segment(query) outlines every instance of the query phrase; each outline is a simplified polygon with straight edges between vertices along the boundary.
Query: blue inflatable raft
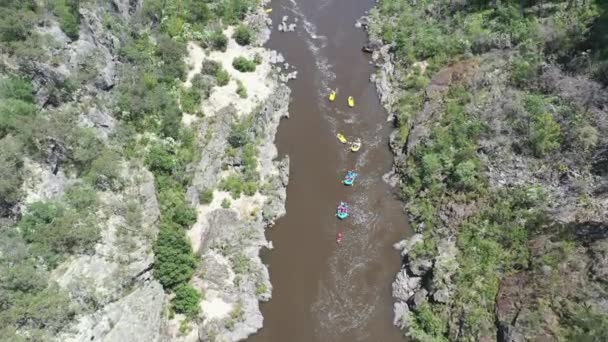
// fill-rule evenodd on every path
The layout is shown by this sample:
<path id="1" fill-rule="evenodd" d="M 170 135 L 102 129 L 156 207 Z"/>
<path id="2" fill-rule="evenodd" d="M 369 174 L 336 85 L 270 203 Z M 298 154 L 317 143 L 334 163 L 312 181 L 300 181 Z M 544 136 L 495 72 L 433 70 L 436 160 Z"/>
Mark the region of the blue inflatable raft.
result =
<path id="1" fill-rule="evenodd" d="M 348 171 L 343 181 L 343 184 L 349 186 L 353 185 L 354 182 L 358 175 L 358 174 L 353 171 Z"/>

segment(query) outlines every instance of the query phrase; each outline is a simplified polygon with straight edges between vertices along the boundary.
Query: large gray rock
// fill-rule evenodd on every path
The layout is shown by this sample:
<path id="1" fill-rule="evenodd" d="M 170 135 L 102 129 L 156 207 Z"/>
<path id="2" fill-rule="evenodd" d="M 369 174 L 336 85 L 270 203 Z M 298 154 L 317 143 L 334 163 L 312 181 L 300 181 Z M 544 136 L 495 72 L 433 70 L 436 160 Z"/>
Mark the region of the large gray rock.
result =
<path id="1" fill-rule="evenodd" d="M 81 117 L 82 126 L 87 127 L 94 128 L 98 136 L 106 141 L 108 137 L 114 130 L 116 125 L 116 119 L 109 114 L 107 109 L 102 108 L 92 107 L 84 114 Z"/>
<path id="2" fill-rule="evenodd" d="M 422 277 L 410 277 L 407 273 L 407 269 L 402 269 L 397 275 L 395 280 L 392 285 L 392 293 L 393 297 L 397 299 L 405 302 L 409 300 L 421 286 Z"/>
<path id="3" fill-rule="evenodd" d="M 99 311 L 79 318 L 77 324 L 69 331 L 60 336 L 60 341 L 71 342 L 93 341 L 112 342 L 134 342 L 147 341 L 152 342 L 161 341 L 160 335 L 162 307 L 165 295 L 161 285 L 155 281 L 147 281 L 136 288 L 132 292 L 116 301 L 109 304 Z"/>
<path id="4" fill-rule="evenodd" d="M 124 171 L 126 182 L 124 193 L 105 192 L 100 194 L 100 201 L 103 209 L 98 212 L 97 217 L 98 223 L 101 227 L 101 240 L 96 244 L 93 255 L 80 255 L 61 265 L 53 271 L 52 277 L 57 283 L 68 291 L 74 300 L 90 311 L 78 318 L 73 326 L 67 327 L 61 340 L 66 341 L 142 341 L 156 341 L 159 335 L 161 310 L 164 297 L 163 289 L 159 283 L 152 279 L 151 270 L 154 259 L 152 247 L 157 231 L 160 212 L 154 190 L 154 176 L 139 165 Z M 141 215 L 139 222 L 129 224 L 126 218 L 129 202 L 138 204 Z"/>
<path id="5" fill-rule="evenodd" d="M 235 120 L 235 109 L 231 106 L 221 109 L 213 119 L 204 119 L 200 125 L 199 134 L 204 137 L 209 131 L 210 138 L 204 142 L 200 152 L 201 159 L 195 168 L 195 172 L 192 183 L 195 190 L 213 189 L 216 185 L 221 170 L 222 160 L 226 147 L 232 124 Z M 195 205 L 198 203 L 190 203 Z"/>
<path id="6" fill-rule="evenodd" d="M 394 315 L 393 324 L 400 329 L 406 329 L 408 325 L 409 318 L 411 314 L 408 305 L 404 302 L 399 301 L 394 303 Z"/>

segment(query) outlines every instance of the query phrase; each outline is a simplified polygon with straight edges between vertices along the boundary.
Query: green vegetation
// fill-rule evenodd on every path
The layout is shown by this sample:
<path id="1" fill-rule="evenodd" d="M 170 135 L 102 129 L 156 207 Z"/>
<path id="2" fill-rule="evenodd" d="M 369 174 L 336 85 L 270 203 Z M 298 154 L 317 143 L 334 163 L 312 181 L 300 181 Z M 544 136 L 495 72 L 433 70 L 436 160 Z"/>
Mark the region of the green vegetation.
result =
<path id="1" fill-rule="evenodd" d="M 202 190 L 199 194 L 199 199 L 201 204 L 210 204 L 213 200 L 213 190 L 211 189 L 204 189 L 206 190 Z"/>
<path id="2" fill-rule="evenodd" d="M 43 260 L 51 268 L 56 267 L 65 255 L 81 253 L 90 250 L 99 237 L 99 228 L 91 211 L 94 207 L 92 203 L 83 208 L 83 203 L 78 203 L 79 208 L 71 208 L 57 202 L 38 202 L 30 205 L 27 212 L 19 223 L 19 228 L 23 235 L 23 239 L 30 244 L 30 252 Z"/>
<path id="3" fill-rule="evenodd" d="M 237 80 L 237 89 L 236 91 L 240 98 L 247 98 L 248 96 L 247 90 L 243 83 L 239 80 Z"/>
<path id="4" fill-rule="evenodd" d="M 198 313 L 200 309 L 199 304 L 201 296 L 197 290 L 191 286 L 182 284 L 175 289 L 175 296 L 172 300 L 173 307 L 176 312 L 184 314 L 190 317 L 195 317 Z"/>
<path id="5" fill-rule="evenodd" d="M 235 30 L 233 37 L 238 44 L 241 45 L 250 45 L 253 34 L 252 30 L 248 27 L 244 25 L 239 25 Z"/>
<path id="6" fill-rule="evenodd" d="M 79 0 L 53 0 L 51 1 L 54 14 L 57 16 L 61 28 L 65 33 L 65 34 L 74 40 L 78 38 L 79 26 Z"/>
<path id="7" fill-rule="evenodd" d="M 97 203 L 95 191 L 90 187 L 83 184 L 69 188 L 64 197 L 55 201 L 40 202 L 29 204 L 17 227 L 3 226 L 0 231 L 0 297 L 3 298 L 0 316 L 0 328 L 3 332 L 1 336 L 13 340 L 17 340 L 16 330 L 29 331 L 43 339 L 63 328 L 75 315 L 78 309 L 78 304 L 74 303 L 65 291 L 49 281 L 48 272 L 57 266 L 59 262 L 71 255 L 91 252 L 95 243 L 99 238 L 99 228 L 96 215 Z"/>
<path id="8" fill-rule="evenodd" d="M 571 261 L 585 255 L 579 242 L 548 217 L 547 206 L 553 200 L 540 179 L 536 185 L 529 181 L 505 179 L 506 185 L 488 177 L 502 177 L 504 154 L 510 152 L 535 167 L 550 165 L 558 172 L 589 169 L 590 150 L 598 145 L 598 126 L 590 114 L 588 100 L 557 94 L 556 83 L 561 76 L 546 72 L 552 67 L 561 68 L 565 73 L 602 79 L 606 64 L 605 34 L 606 2 L 600 1 L 583 3 L 570 1 L 536 2 L 459 2 L 436 0 L 409 1 L 382 0 L 372 14 L 371 32 L 387 43 L 394 43 L 392 50 L 398 71 L 395 76 L 400 97 L 395 105 L 398 143 L 408 143 L 405 160 L 400 162 L 403 196 L 407 201 L 414 226 L 424 239 L 409 252 L 409 259 L 435 259 L 443 242 L 453 239 L 456 243 L 458 268 L 449 280 L 454 288 L 446 304 L 430 300 L 411 308 L 408 333 L 416 341 L 478 340 L 495 339 L 498 324 L 516 324 L 527 340 L 550 335 L 557 339 L 574 340 L 602 340 L 606 332 L 606 312 L 597 312 L 597 306 L 583 310 L 572 305 L 591 298 L 588 294 L 569 293 L 562 278 L 575 277 L 588 271 L 566 270 Z M 505 280 L 520 277 L 531 280 L 521 288 L 532 289 L 529 297 L 506 299 L 518 304 L 518 318 L 499 310 L 496 303 Z M 432 122 L 413 148 L 409 140 L 413 119 L 428 114 Z M 435 269 L 424 277 L 432 293 L 435 278 L 443 270 Z M 540 178 L 549 174 L 535 169 L 530 171 Z M 542 317 L 556 317 L 554 322 L 543 321 Z M 415 122 L 420 127 L 428 123 Z"/>
<path id="9" fill-rule="evenodd" d="M 217 50 L 224 52 L 226 51 L 228 43 L 228 38 L 220 31 L 215 31 L 211 37 L 211 47 Z"/>
<path id="10" fill-rule="evenodd" d="M 196 39 L 207 47 L 225 50 L 229 39 L 221 32 L 225 25 L 237 25 L 256 2 L 252 0 L 223 0 L 210 2 L 198 0 L 145 0 L 141 11 L 134 12 L 130 21 L 118 19 L 114 6 L 101 6 L 95 2 L 71 0 L 26 1 L 4 0 L 0 6 L 0 43 L 5 57 L 0 78 L 0 248 L 0 341 L 45 341 L 55 339 L 55 334 L 69 325 L 76 315 L 94 307 L 98 303 L 84 303 L 49 280 L 51 270 L 72 256 L 91 254 L 100 238 L 105 202 L 96 199 L 121 194 L 132 185 L 131 168 L 143 160 L 154 175 L 157 199 L 160 205 L 160 229 L 153 247 L 155 253 L 154 274 L 168 292 L 174 291 L 173 310 L 194 319 L 197 315 L 201 295 L 188 284 L 198 262 L 185 232 L 196 220 L 196 212 L 186 201 L 186 190 L 191 184 L 190 164 L 194 162 L 197 148 L 194 133 L 181 125 L 182 111 L 202 115 L 201 101 L 209 97 L 213 87 L 227 85 L 231 78 L 221 65 L 212 73 L 194 76 L 191 88 L 181 88 L 186 75 L 186 41 Z M 80 15 L 86 11 L 102 18 L 102 25 L 120 41 L 115 83 L 103 97 L 90 99 L 79 87 L 92 85 L 99 72 L 96 58 L 92 56 L 65 78 L 58 72 L 66 62 L 65 48 L 48 27 L 55 22 L 72 41 L 79 39 Z M 70 178 L 65 194 L 19 207 L 25 192 L 21 187 L 29 165 Z M 109 99 L 101 108 L 117 120 L 116 129 L 108 138 L 97 128 L 84 128 L 83 120 L 91 106 Z M 128 197 L 121 210 L 129 229 L 138 231 L 142 223 L 142 211 L 135 198 Z M 130 243 L 125 250 L 132 248 L 126 227 L 119 227 L 118 243 Z M 245 31 L 239 30 L 239 43 L 251 39 Z M 202 192 L 200 201 L 212 201 L 212 192 Z"/>
<path id="11" fill-rule="evenodd" d="M 231 207 L 231 202 L 228 198 L 224 198 L 222 201 L 221 206 L 222 208 L 227 209 Z"/>
<path id="12" fill-rule="evenodd" d="M 255 71 L 256 67 L 256 65 L 255 61 L 250 60 L 245 57 L 241 56 L 234 58 L 232 64 L 235 69 L 241 72 L 251 72 Z"/>
<path id="13" fill-rule="evenodd" d="M 215 77 L 216 83 L 220 86 L 224 86 L 228 84 L 230 79 L 228 72 L 224 69 L 220 63 L 209 59 L 206 59 L 203 61 L 201 73 L 204 75 L 209 75 Z"/>
<path id="14" fill-rule="evenodd" d="M 257 171 L 258 162 L 257 155 L 258 152 L 256 142 L 252 140 L 254 134 L 251 130 L 252 122 L 252 116 L 248 116 L 232 126 L 231 132 L 228 138 L 229 145 L 228 154 L 240 159 L 241 163 L 240 172 L 229 176 L 221 181 L 219 186 L 222 190 L 229 191 L 234 199 L 239 198 L 242 193 L 248 196 L 254 195 L 259 190 L 259 175 Z"/>

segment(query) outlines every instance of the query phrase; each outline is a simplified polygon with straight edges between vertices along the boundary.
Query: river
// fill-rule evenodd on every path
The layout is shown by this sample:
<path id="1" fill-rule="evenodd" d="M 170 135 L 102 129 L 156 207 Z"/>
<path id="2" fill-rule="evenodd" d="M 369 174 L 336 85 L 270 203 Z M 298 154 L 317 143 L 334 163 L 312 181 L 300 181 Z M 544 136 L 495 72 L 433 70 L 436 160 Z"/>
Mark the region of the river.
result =
<path id="1" fill-rule="evenodd" d="M 287 191 L 287 214 L 266 234 L 276 248 L 263 252 L 263 261 L 269 265 L 274 298 L 262 305 L 265 326 L 249 341 L 378 341 L 387 342 L 404 340 L 398 329 L 392 326 L 392 311 L 391 284 L 400 266 L 400 255 L 391 245 L 409 235 L 403 205 L 382 178 L 391 168 L 392 156 L 388 148 L 388 136 L 392 128 L 378 99 L 375 88 L 369 80 L 373 67 L 369 64 L 370 55 L 362 52 L 361 47 L 366 41 L 366 32 L 354 26 L 356 20 L 374 5 L 374 0 L 274 0 L 270 5 L 272 9 L 273 32 L 267 46 L 282 53 L 298 72 L 298 77 L 289 84 L 292 91 L 290 118 L 281 123 L 277 137 L 279 155 L 290 155 L 290 181 Z M 363 139 L 363 147 L 355 154 L 336 139 L 336 132 Z M 352 216 L 341 222 L 334 216 L 337 204 L 342 200 L 349 202 Z M 287 24 L 297 20 L 295 32 L 278 32 L 276 28 L 284 14 L 288 16 Z M 360 175 L 353 187 L 345 187 L 340 182 L 348 170 L 356 170 Z M 327 95 L 330 88 L 338 88 L 336 102 L 328 102 Z M 346 105 L 349 94 L 355 97 L 355 109 Z M 335 240 L 338 231 L 343 232 L 343 240 L 340 246 Z"/>

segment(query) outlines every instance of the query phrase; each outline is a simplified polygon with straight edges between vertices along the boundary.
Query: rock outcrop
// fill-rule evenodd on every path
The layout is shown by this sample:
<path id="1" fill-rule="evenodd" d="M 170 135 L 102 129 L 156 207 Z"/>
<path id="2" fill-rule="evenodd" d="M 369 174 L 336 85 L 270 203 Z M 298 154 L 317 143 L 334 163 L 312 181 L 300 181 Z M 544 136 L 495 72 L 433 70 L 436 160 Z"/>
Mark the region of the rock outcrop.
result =
<path id="1" fill-rule="evenodd" d="M 379 12 L 372 11 L 370 16 L 359 21 L 359 25 L 367 28 L 370 38 L 363 50 L 371 53 L 378 69 L 372 79 L 376 84 L 379 98 L 400 130 L 391 133 L 389 145 L 395 156 L 394 171 L 388 178 L 396 184 L 421 177 L 411 164 L 423 161 L 415 159 L 417 150 L 437 142 L 432 137 L 440 126 L 450 100 L 449 91 L 460 85 L 470 95 L 484 97 L 484 101 L 472 101 L 464 107 L 468 119 L 483 122 L 485 133 L 480 135 L 473 153 L 480 160 L 482 179 L 487 182 L 487 191 L 498 195 L 517 189 L 528 189 L 524 197 L 531 202 L 542 200 L 526 209 L 528 213 L 543 212 L 539 223 L 528 217 L 518 217 L 515 223 L 527 227 L 526 240 L 521 242 L 529 256 L 508 266 L 510 270 L 494 269 L 490 271 L 498 286 L 485 288 L 499 289 L 495 303 L 490 298 L 483 328 L 471 327 L 465 321 L 475 314 L 468 309 L 475 306 L 458 297 L 466 292 L 460 272 L 484 262 L 466 259 L 467 250 L 459 236 L 462 225 L 479 223 L 470 219 L 489 210 L 483 200 L 461 199 L 467 193 L 456 190 L 438 201 L 428 200 L 423 215 L 417 207 L 409 215 L 417 234 L 395 245 L 402 253 L 402 266 L 393 284 L 395 325 L 407 331 L 413 315 L 426 303 L 448 328 L 440 334 L 451 339 L 459 339 L 474 331 L 478 340 L 518 341 L 559 339 L 582 303 L 588 312 L 606 314 L 604 280 L 607 242 L 606 223 L 608 212 L 606 172 L 607 156 L 604 132 L 608 131 L 606 112 L 608 95 L 602 86 L 585 75 L 573 76 L 549 59 L 539 66 L 538 75 L 524 87 L 514 87 L 510 72 L 518 53 L 509 40 L 499 35 L 472 42 L 471 51 L 449 65 L 444 65 L 432 75 L 425 74 L 426 61 L 411 62 L 407 70 L 394 67 L 391 45 L 383 45 L 378 32 L 382 26 Z M 553 98 L 543 110 L 551 113 L 560 126 L 561 146 L 548 157 L 530 152 L 531 141 L 514 122 L 517 117 L 531 121 L 526 103 L 533 96 Z M 420 91 L 420 107 L 410 113 L 401 121 L 396 106 L 404 95 L 403 85 L 411 75 L 424 75 L 426 81 Z M 584 119 L 575 125 L 563 111 L 583 113 Z M 425 191 L 407 196 L 424 198 L 426 193 L 434 190 L 421 188 Z M 576 139 L 585 131 L 590 138 L 586 143 Z M 509 203 L 505 212 L 515 211 L 518 205 Z M 427 225 L 429 215 L 433 217 L 432 230 Z M 517 249 L 506 243 L 505 251 Z"/>

